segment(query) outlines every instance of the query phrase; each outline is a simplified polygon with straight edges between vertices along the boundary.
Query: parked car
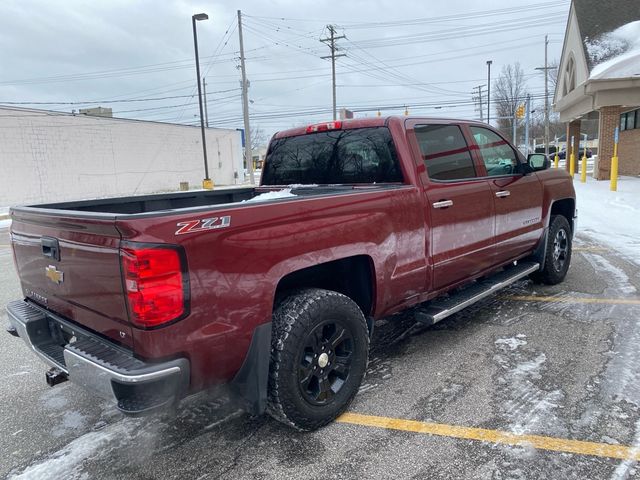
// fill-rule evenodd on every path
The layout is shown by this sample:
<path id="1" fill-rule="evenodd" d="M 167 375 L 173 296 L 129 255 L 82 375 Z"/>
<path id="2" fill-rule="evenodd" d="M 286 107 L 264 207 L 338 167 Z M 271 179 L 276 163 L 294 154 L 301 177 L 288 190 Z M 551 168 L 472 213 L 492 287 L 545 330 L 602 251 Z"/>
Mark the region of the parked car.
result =
<path id="1" fill-rule="evenodd" d="M 296 429 L 313 430 L 329 422 L 345 410 L 358 391 L 367 367 L 369 341 L 376 320 L 411 307 L 416 320 L 431 325 L 526 276 L 551 285 L 563 281 L 571 260 L 572 237 L 576 224 L 575 191 L 566 171 L 549 168 L 548 158 L 538 153 L 525 158 L 491 126 L 471 121 L 427 118 L 388 117 L 323 123 L 277 133 L 269 147 L 259 187 L 217 191 L 198 191 L 38 205 L 12 208 L 11 244 L 24 297 L 8 304 L 9 329 L 51 368 L 45 376 L 51 386 L 68 379 L 114 402 L 124 414 L 139 415 L 157 410 L 212 385 L 225 383 L 248 412 L 267 413 Z"/>
<path id="2" fill-rule="evenodd" d="M 566 159 L 566 149 L 561 149 L 558 153 L 559 158 L 562 159 Z M 577 158 L 582 158 L 584 154 L 584 149 L 585 148 L 581 147 L 578 149 L 578 153 L 576 157 Z M 593 154 L 591 150 L 587 148 L 586 152 L 587 156 L 587 158 L 592 158 Z"/>

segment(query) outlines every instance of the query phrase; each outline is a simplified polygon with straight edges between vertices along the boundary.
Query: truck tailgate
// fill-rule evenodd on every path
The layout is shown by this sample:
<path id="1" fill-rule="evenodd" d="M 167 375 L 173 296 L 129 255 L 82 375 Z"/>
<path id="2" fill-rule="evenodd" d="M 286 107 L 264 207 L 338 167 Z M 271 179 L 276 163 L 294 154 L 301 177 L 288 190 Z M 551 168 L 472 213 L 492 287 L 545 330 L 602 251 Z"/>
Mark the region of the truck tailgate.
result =
<path id="1" fill-rule="evenodd" d="M 37 212 L 27 208 L 12 209 L 11 240 L 23 292 L 26 298 L 76 323 L 132 349 L 132 338 L 122 281 L 119 255 L 120 235 L 115 225 L 115 219 L 103 218 L 86 218 L 74 216 L 59 215 L 41 210 Z"/>

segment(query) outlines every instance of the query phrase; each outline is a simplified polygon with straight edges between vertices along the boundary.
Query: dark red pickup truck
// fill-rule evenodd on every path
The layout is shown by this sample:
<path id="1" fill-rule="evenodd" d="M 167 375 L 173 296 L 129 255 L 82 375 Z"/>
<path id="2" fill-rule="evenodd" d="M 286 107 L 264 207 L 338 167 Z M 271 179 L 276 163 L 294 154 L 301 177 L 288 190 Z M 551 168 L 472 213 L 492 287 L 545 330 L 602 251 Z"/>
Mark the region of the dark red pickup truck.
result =
<path id="1" fill-rule="evenodd" d="M 576 225 L 575 193 L 568 173 L 550 168 L 547 158 L 537 153 L 525 158 L 491 127 L 477 122 L 423 118 L 392 117 L 324 123 L 277 133 L 270 143 L 260 187 L 152 195 L 12 208 L 11 241 L 24 298 L 8 304 L 9 330 L 52 367 L 46 374 L 51 386 L 68 379 L 114 401 L 127 414 L 147 413 L 214 384 L 226 383 L 250 413 L 266 412 L 303 431 L 320 427 L 344 411 L 357 392 L 366 369 L 369 341 L 375 320 L 413 306 L 416 320 L 431 324 L 526 276 L 548 283 L 562 282 L 570 263 L 572 238 Z"/>

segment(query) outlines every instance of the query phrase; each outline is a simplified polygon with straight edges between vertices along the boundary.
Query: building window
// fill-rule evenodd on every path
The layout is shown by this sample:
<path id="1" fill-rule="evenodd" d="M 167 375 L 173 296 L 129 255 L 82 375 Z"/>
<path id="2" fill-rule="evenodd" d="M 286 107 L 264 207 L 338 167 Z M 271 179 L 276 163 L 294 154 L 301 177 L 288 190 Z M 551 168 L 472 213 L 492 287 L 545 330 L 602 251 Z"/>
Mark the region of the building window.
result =
<path id="1" fill-rule="evenodd" d="M 635 117 L 636 111 L 630 111 L 632 112 L 627 112 L 626 117 L 627 117 L 626 122 L 626 129 L 629 130 L 636 128 L 635 123 Z"/>
<path id="2" fill-rule="evenodd" d="M 628 112 L 626 112 L 620 115 L 620 131 L 622 131 L 640 128 L 640 109 Z"/>
<path id="3" fill-rule="evenodd" d="M 566 66 L 564 74 L 563 83 L 563 96 L 567 95 L 570 92 L 576 88 L 576 67 L 574 58 L 572 53 L 571 53 Z"/>

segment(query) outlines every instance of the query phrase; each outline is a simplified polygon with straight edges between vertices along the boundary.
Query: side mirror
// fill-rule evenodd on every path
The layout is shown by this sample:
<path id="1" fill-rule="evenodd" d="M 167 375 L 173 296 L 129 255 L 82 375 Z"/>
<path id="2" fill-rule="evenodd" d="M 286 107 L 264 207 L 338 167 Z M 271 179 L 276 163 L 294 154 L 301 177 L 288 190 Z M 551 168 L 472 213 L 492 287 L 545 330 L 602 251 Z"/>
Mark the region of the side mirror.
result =
<path id="1" fill-rule="evenodd" d="M 528 155 L 527 162 L 533 171 L 537 171 L 544 170 L 550 168 L 550 162 L 546 155 L 538 153 L 533 153 Z"/>

